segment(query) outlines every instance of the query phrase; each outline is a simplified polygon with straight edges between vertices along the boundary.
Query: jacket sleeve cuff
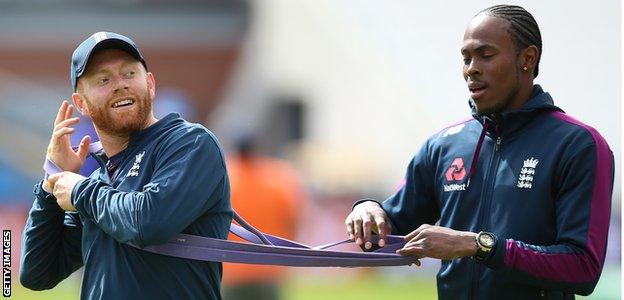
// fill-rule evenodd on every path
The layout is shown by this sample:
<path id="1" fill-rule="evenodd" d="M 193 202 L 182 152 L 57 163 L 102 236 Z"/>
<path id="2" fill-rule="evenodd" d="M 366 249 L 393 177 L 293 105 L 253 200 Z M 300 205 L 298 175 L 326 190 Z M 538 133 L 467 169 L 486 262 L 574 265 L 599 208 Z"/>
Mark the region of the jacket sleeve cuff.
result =
<path id="1" fill-rule="evenodd" d="M 361 200 L 357 200 L 352 206 L 352 212 L 355 207 L 356 206 L 364 202 L 370 201 L 376 203 L 381 207 L 381 203 L 376 200 L 372 199 L 359 199 Z"/>
<path id="2" fill-rule="evenodd" d="M 492 253 L 484 260 L 481 263 L 490 268 L 496 270 L 500 269 L 504 267 L 504 259 L 506 250 L 506 246 L 507 240 L 505 239 L 498 238 L 495 246 Z"/>

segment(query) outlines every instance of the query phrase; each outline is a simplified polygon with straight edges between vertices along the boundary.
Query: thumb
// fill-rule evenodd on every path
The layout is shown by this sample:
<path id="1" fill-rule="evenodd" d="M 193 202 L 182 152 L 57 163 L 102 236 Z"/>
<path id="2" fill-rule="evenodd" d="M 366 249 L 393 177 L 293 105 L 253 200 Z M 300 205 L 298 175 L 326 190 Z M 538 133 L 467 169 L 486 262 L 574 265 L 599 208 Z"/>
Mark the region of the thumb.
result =
<path id="1" fill-rule="evenodd" d="M 49 176 L 47 180 L 51 187 L 53 188 L 55 184 L 58 180 L 62 173 L 61 171 L 61 173 L 57 173 Z"/>
<path id="2" fill-rule="evenodd" d="M 90 139 L 90 135 L 89 137 L 88 135 L 83 137 L 79 145 L 79 147 L 77 151 L 77 155 L 79 156 L 81 160 L 85 160 L 87 155 L 89 154 L 89 149 Z"/>

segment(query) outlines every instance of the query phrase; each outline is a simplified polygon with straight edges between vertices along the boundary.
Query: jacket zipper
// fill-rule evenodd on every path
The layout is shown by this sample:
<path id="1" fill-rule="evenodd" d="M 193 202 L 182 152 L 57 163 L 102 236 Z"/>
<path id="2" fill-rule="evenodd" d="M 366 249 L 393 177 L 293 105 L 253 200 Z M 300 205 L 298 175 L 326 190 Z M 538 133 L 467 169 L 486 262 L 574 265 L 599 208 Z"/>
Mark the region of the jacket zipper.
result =
<path id="1" fill-rule="evenodd" d="M 494 190 L 494 185 L 496 178 L 496 174 L 500 161 L 500 152 L 502 141 L 502 137 L 498 135 L 495 141 L 494 152 L 486 176 L 482 191 L 482 195 L 487 195 L 483 200 L 482 206 L 478 218 L 477 228 L 484 228 L 489 225 L 489 221 L 486 216 L 489 215 L 491 198 L 493 198 Z M 473 261 L 473 266 L 472 295 L 472 299 L 479 299 L 478 293 L 479 279 L 482 272 L 477 263 Z"/>

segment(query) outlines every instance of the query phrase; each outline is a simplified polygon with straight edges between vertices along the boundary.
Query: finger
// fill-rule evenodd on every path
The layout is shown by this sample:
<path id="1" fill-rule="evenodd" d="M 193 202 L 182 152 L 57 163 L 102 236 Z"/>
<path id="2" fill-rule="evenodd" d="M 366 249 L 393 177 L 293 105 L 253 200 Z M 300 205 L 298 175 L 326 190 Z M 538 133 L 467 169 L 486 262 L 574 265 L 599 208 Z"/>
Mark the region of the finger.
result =
<path id="1" fill-rule="evenodd" d="M 76 129 L 67 126 L 74 125 L 79 122 L 79 118 L 70 118 L 72 119 L 65 120 L 56 125 L 51 139 L 50 145 L 48 148 L 48 152 L 53 151 L 55 147 L 64 147 L 65 144 L 68 148 L 70 145 L 70 140 L 68 134 L 72 134 Z"/>
<path id="2" fill-rule="evenodd" d="M 353 221 L 351 217 L 351 215 L 349 215 L 345 220 L 345 224 L 347 233 L 349 237 L 349 239 L 353 241 L 354 237 Z"/>
<path id="3" fill-rule="evenodd" d="M 68 107 L 65 114 L 65 119 L 67 119 L 71 118 L 71 117 L 73 113 L 73 105 L 68 105 Z"/>
<path id="4" fill-rule="evenodd" d="M 390 232 L 388 228 L 388 224 L 383 216 L 378 215 L 374 217 L 375 221 L 375 222 L 378 229 L 379 238 L 379 242 L 378 243 L 380 247 L 384 247 L 385 245 L 385 241 L 386 235 Z"/>
<path id="5" fill-rule="evenodd" d="M 396 253 L 402 256 L 410 256 L 413 250 L 413 248 L 412 247 L 408 248 L 404 248 L 406 247 L 396 250 Z"/>
<path id="6" fill-rule="evenodd" d="M 415 259 L 411 265 L 414 265 L 416 267 L 420 267 L 421 265 L 420 257 L 419 259 Z"/>
<path id="7" fill-rule="evenodd" d="M 371 215 L 367 213 L 367 214 L 364 215 L 363 220 L 363 233 L 365 244 L 365 248 L 369 250 L 372 246 L 371 240 L 372 232 L 372 226 L 374 223 L 373 219 Z"/>
<path id="8" fill-rule="evenodd" d="M 426 257 L 424 250 L 420 249 L 416 247 L 406 247 L 397 250 L 396 253 L 402 256 L 409 256 L 415 258 L 414 264 L 419 267 L 421 264 L 420 259 Z"/>
<path id="9" fill-rule="evenodd" d="M 409 248 L 403 247 L 405 248 L 399 249 L 396 252 L 396 253 L 402 256 L 414 256 L 418 258 L 425 256 L 424 254 L 424 250 L 417 247 L 407 247 Z"/>
<path id="10" fill-rule="evenodd" d="M 54 130 L 57 130 L 63 127 L 67 127 L 79 123 L 80 119 L 81 118 L 76 117 L 72 118 L 66 119 L 60 122 L 56 125 L 55 124 Z"/>
<path id="11" fill-rule="evenodd" d="M 63 101 L 60 107 L 59 108 L 57 115 L 54 122 L 54 126 L 55 126 L 62 121 L 63 121 L 63 118 L 65 115 L 68 103 L 67 101 L 63 100 Z"/>
<path id="12" fill-rule="evenodd" d="M 412 237 L 410 238 L 412 239 L 407 240 L 407 235 L 406 238 L 406 243 L 404 247 L 406 247 L 415 245 L 422 248 L 427 239 L 432 237 L 430 237 L 428 229 L 424 228 L 426 229 L 421 230 L 418 234 Z"/>
<path id="13" fill-rule="evenodd" d="M 60 138 L 68 134 L 72 134 L 75 130 L 75 128 L 68 127 L 64 127 L 58 130 L 53 133 L 53 139 L 57 141 L 58 143 L 59 138 Z"/>
<path id="14" fill-rule="evenodd" d="M 422 224 L 422 225 L 418 227 L 418 228 L 407 235 L 406 235 L 404 239 L 407 241 L 412 239 L 418 235 L 421 231 L 430 226 L 431 225 L 426 224 Z"/>
<path id="15" fill-rule="evenodd" d="M 86 158 L 89 153 L 90 136 L 87 135 L 82 138 L 77 151 L 77 155 L 83 160 Z"/>
<path id="16" fill-rule="evenodd" d="M 425 241 L 424 240 L 420 240 L 412 239 L 412 240 L 404 245 L 403 248 L 417 248 L 422 249 L 426 248 L 424 246 Z"/>
<path id="17" fill-rule="evenodd" d="M 354 220 L 354 231 L 355 241 L 357 245 L 362 245 L 362 219 L 359 217 Z"/>

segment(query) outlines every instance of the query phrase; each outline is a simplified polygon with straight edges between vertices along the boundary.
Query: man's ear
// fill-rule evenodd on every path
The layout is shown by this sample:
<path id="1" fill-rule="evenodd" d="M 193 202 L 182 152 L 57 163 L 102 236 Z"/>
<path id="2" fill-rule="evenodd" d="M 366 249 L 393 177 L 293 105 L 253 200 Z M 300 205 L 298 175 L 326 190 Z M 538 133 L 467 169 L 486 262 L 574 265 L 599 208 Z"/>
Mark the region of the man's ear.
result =
<path id="1" fill-rule="evenodd" d="M 534 45 L 532 45 L 522 50 L 520 54 L 520 61 L 519 59 L 520 67 L 521 69 L 525 67 L 529 70 L 531 70 L 531 74 L 532 74 L 532 70 L 534 70 L 536 66 L 538 57 L 539 57 L 539 49 Z"/>
<path id="2" fill-rule="evenodd" d="M 147 72 L 146 75 L 147 84 L 149 92 L 150 92 L 150 96 L 152 100 L 155 98 L 155 80 L 153 75 L 151 72 Z"/>
<path id="3" fill-rule="evenodd" d="M 88 108 L 86 107 L 84 98 L 79 93 L 75 92 L 72 94 L 72 98 L 74 105 L 82 115 L 90 116 L 89 115 Z"/>

